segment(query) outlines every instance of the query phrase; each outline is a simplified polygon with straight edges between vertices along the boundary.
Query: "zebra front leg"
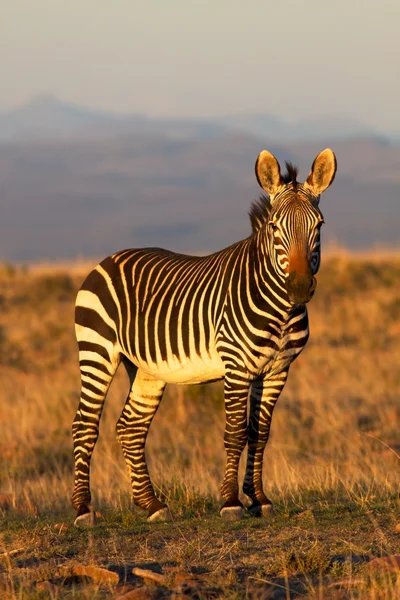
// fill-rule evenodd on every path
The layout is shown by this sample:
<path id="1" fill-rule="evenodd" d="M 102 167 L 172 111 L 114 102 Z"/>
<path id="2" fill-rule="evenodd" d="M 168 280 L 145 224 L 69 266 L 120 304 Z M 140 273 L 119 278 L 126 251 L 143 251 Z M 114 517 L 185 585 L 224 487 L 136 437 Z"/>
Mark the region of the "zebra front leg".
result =
<path id="1" fill-rule="evenodd" d="M 132 369 L 126 365 L 132 382 L 130 391 L 124 408 L 116 426 L 118 439 L 121 444 L 131 480 L 134 503 L 148 512 L 149 521 L 166 520 L 170 517 L 169 508 L 156 498 L 147 468 L 145 454 L 145 444 L 150 425 L 159 405 L 166 383 L 155 378 L 140 369 L 137 370 L 136 376 L 131 377 Z"/>
<path id="2" fill-rule="evenodd" d="M 105 360 L 106 358 L 86 350 L 80 350 L 81 394 L 79 405 L 73 423 L 72 429 L 74 449 L 75 477 L 74 489 L 72 497 L 72 504 L 77 513 L 74 525 L 82 527 L 94 525 L 94 513 L 91 508 L 90 477 L 90 466 L 92 454 L 98 437 L 99 429 L 99 423 L 106 395 L 119 363 Z"/>
<path id="3" fill-rule="evenodd" d="M 226 501 L 220 511 L 222 519 L 236 520 L 241 518 L 243 511 L 243 506 L 238 497 L 238 469 L 240 458 L 247 441 L 247 403 L 249 388 L 249 383 L 248 379 L 238 374 L 229 373 L 225 377 L 225 384 L 224 388 L 226 421 L 224 440 L 226 455 L 226 465 L 225 474 L 221 490 L 222 497 Z"/>
<path id="4" fill-rule="evenodd" d="M 262 473 L 264 452 L 269 436 L 273 410 L 287 379 L 288 372 L 284 371 L 272 379 L 258 379 L 253 382 L 250 401 L 250 411 L 248 431 L 248 453 L 246 471 L 243 488 L 244 493 L 251 498 L 252 504 L 249 508 L 249 512 L 255 516 L 269 516 L 273 511 L 272 504 L 263 491 Z"/>

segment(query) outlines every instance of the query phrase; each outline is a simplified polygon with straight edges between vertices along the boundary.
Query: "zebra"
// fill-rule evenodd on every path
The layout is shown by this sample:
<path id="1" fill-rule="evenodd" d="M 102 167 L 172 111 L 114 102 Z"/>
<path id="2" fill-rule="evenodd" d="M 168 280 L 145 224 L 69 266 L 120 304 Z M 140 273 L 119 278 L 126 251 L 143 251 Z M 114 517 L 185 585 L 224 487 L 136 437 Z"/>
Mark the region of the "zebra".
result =
<path id="1" fill-rule="evenodd" d="M 264 451 L 269 437 L 273 409 L 286 382 L 290 365 L 303 349 L 309 336 L 306 304 L 314 294 L 320 261 L 320 229 L 324 221 L 319 206 L 320 194 L 330 186 L 336 174 L 336 157 L 331 149 L 325 149 L 315 159 L 305 183 L 297 182 L 298 168 L 286 161 L 286 174 L 282 175 L 278 160 L 265 149 L 260 153 L 255 164 L 255 174 L 263 192 L 259 199 L 253 202 L 249 213 L 252 229 L 251 236 L 208 256 L 189 256 L 158 248 L 131 249 L 120 251 L 106 258 L 90 272 L 77 295 L 75 317 L 81 378 L 81 396 L 73 427 L 75 482 L 72 500 L 78 526 L 92 525 L 94 520 L 90 489 L 90 461 L 98 436 L 100 418 L 108 389 L 121 362 L 129 375 L 130 390 L 116 428 L 130 476 L 134 504 L 145 510 L 149 521 L 171 518 L 167 505 L 156 497 L 146 465 L 145 446 L 148 431 L 167 384 L 197 384 L 223 379 L 226 423 L 224 438 L 226 464 L 221 493 L 224 503 L 219 512 L 224 519 L 240 519 L 244 508 L 239 498 L 238 463 L 247 443 L 248 451 L 243 491 L 250 500 L 249 513 L 255 516 L 267 516 L 272 513 L 272 504 L 264 492 L 262 476 Z"/>

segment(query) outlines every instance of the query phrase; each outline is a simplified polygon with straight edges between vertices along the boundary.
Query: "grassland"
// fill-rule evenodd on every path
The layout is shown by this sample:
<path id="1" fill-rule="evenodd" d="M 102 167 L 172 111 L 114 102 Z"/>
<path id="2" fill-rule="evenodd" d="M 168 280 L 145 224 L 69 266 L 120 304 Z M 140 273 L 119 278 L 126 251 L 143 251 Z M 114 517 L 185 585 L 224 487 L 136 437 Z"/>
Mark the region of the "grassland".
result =
<path id="1" fill-rule="evenodd" d="M 275 505 L 275 515 L 269 522 L 248 517 L 237 523 L 222 522 L 218 516 L 220 485 L 224 469 L 222 385 L 168 388 L 148 438 L 148 462 L 158 493 L 165 497 L 175 516 L 171 524 L 149 524 L 131 502 L 130 487 L 121 451 L 115 437 L 115 425 L 128 390 L 125 373 L 118 373 L 107 400 L 92 466 L 92 491 L 99 522 L 93 530 L 76 530 L 72 525 L 74 515 L 70 506 L 73 472 L 70 428 L 78 402 L 79 380 L 73 326 L 74 296 L 90 265 L 27 268 L 2 265 L 0 276 L 0 598 L 112 598 L 127 592 L 130 598 L 183 598 L 266 599 L 271 598 L 400 599 L 400 568 L 373 560 L 400 554 L 400 362 L 400 259 L 397 255 L 356 256 L 339 254 L 325 258 L 318 280 L 318 290 L 310 305 L 311 336 L 307 348 L 291 369 L 288 384 L 276 408 L 265 463 L 265 488 Z M 139 567 L 166 575 L 163 580 L 149 585 L 131 569 Z M 81 571 L 87 564 L 108 569 L 112 575 Z"/>

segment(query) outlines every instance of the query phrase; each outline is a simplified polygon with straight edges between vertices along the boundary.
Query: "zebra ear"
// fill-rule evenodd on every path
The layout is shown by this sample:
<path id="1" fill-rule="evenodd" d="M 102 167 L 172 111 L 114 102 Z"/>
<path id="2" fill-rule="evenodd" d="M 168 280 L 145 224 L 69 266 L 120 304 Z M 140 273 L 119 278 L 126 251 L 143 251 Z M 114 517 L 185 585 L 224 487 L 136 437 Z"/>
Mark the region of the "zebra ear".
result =
<path id="1" fill-rule="evenodd" d="M 322 193 L 330 186 L 334 179 L 337 167 L 336 157 L 332 150 L 328 148 L 322 151 L 315 159 L 312 166 L 311 171 L 306 181 L 306 185 L 316 197 Z"/>
<path id="2" fill-rule="evenodd" d="M 255 172 L 259 184 L 268 195 L 273 196 L 278 190 L 283 183 L 281 176 L 279 163 L 273 155 L 267 151 L 265 150 L 260 152 L 255 165 Z"/>

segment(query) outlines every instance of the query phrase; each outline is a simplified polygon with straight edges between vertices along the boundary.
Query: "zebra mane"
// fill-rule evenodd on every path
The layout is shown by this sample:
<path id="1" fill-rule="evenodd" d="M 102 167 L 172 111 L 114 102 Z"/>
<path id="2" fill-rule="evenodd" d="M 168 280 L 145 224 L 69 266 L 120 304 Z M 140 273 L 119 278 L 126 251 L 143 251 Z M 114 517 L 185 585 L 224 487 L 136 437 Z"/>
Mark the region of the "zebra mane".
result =
<path id="1" fill-rule="evenodd" d="M 286 168 L 286 172 L 282 179 L 286 185 L 287 184 L 292 183 L 294 188 L 298 187 L 297 186 L 297 183 L 298 167 L 291 162 L 286 160 L 285 164 Z"/>
<path id="2" fill-rule="evenodd" d="M 265 223 L 268 219 L 271 211 L 271 202 L 269 198 L 266 194 L 261 194 L 257 200 L 253 201 L 250 208 L 249 215 L 253 233 L 259 230 Z M 281 177 L 283 184 L 292 184 L 295 190 L 297 187 L 297 183 L 298 167 L 291 162 L 285 161 L 286 173 Z"/>
<path id="3" fill-rule="evenodd" d="M 253 234 L 254 233 L 259 230 L 268 219 L 271 209 L 271 203 L 269 198 L 266 194 L 261 194 L 258 199 L 253 201 L 250 208 L 249 215 Z"/>

